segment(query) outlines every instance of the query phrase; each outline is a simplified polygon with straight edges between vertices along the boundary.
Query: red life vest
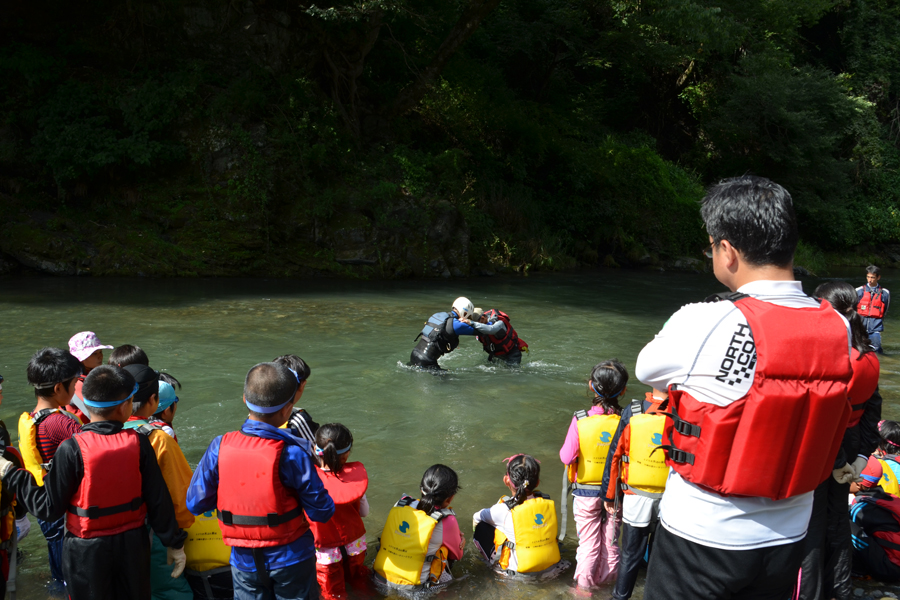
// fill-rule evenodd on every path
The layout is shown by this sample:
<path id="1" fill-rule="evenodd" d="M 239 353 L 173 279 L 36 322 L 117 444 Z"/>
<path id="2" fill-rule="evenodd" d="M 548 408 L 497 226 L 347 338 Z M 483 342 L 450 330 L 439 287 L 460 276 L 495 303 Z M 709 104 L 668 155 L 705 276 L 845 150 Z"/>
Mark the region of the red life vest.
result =
<path id="1" fill-rule="evenodd" d="M 278 546 L 292 542 L 305 533 L 309 527 L 296 494 L 282 483 L 279 471 L 281 456 L 285 446 L 285 441 L 262 438 L 238 431 L 226 433 L 222 438 L 218 456 L 219 479 L 218 492 L 218 515 L 225 545 L 254 548 Z"/>
<path id="2" fill-rule="evenodd" d="M 859 315 L 863 317 L 882 318 L 885 311 L 885 306 L 883 300 L 883 288 L 877 286 L 874 293 L 870 292 L 867 288 L 863 288 L 863 294 L 858 303 L 857 311 Z"/>
<path id="3" fill-rule="evenodd" d="M 748 394 L 725 407 L 699 401 L 673 384 L 669 396 L 671 410 L 663 438 L 668 439 L 667 464 L 690 482 L 724 496 L 764 497 L 781 500 L 811 491 L 830 475 L 851 411 L 846 388 L 852 375 L 846 324 L 826 301 L 816 308 L 788 308 L 742 295 L 731 298 L 748 322 L 757 357 L 755 377 Z"/>
<path id="4" fill-rule="evenodd" d="M 859 359 L 860 352 L 854 348 L 851 351 L 851 362 L 853 373 L 848 388 L 848 394 L 852 411 L 848 425 L 848 429 L 858 424 L 865 410 L 868 401 L 876 391 L 878 385 L 880 370 L 879 360 L 875 352 L 868 352 Z"/>
<path id="5" fill-rule="evenodd" d="M 123 430 L 115 434 L 103 435 L 90 431 L 81 432 L 71 436 L 78 443 L 84 466 L 84 475 L 72 499 L 66 515 L 66 526 L 69 532 L 78 537 L 86 539 L 113 535 L 143 526 L 147 510 L 142 498 L 142 477 L 140 467 L 140 446 L 138 434 L 130 430 Z"/>
<path id="6" fill-rule="evenodd" d="M 316 548 L 333 548 L 343 546 L 365 535 L 366 530 L 360 515 L 360 500 L 367 490 L 368 478 L 365 468 L 361 462 L 347 462 L 338 474 L 323 470 L 317 466 L 319 477 L 335 504 L 335 512 L 331 519 L 325 523 L 310 521 L 309 524 L 315 538 Z"/>
<path id="7" fill-rule="evenodd" d="M 475 337 L 483 344 L 484 351 L 491 354 L 500 355 L 504 355 L 519 347 L 519 339 L 517 333 L 511 325 L 510 320 L 507 314 L 495 309 L 491 309 L 483 313 L 489 322 L 498 319 L 502 321 L 506 326 L 506 330 L 501 336 L 489 335 L 479 335 Z"/>
<path id="8" fill-rule="evenodd" d="M 889 559 L 896 565 L 900 565 L 900 531 L 890 531 L 878 530 L 873 533 L 874 539 L 881 545 Z M 864 501 L 873 503 L 889 512 L 900 525 L 900 498 L 893 496 L 889 499 L 883 499 L 869 498 Z"/>

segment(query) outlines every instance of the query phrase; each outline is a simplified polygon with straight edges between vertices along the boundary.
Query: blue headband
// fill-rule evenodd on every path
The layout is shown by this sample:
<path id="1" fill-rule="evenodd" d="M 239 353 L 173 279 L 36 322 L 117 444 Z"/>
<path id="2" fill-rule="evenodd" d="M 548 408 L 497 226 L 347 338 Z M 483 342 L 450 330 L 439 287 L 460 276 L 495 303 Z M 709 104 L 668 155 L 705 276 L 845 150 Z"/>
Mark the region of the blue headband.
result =
<path id="1" fill-rule="evenodd" d="M 613 395 L 609 396 L 605 396 L 598 391 L 594 385 L 592 381 L 589 384 L 591 388 L 597 395 L 599 397 L 606 399 L 610 399 L 615 398 L 621 394 L 624 389 Z"/>
<path id="2" fill-rule="evenodd" d="M 279 405 L 270 407 L 264 407 L 256 405 L 251 403 L 245 399 L 245 403 L 248 408 L 253 411 L 258 413 L 265 414 L 272 414 L 277 412 L 280 410 L 293 400 L 293 394 L 290 399 Z"/>
<path id="3" fill-rule="evenodd" d="M 352 444 L 344 448 L 335 452 L 339 455 L 344 454 L 350 451 L 352 447 Z M 324 450 L 315 445 L 314 447 L 316 455 L 320 456 L 324 456 Z"/>
<path id="4" fill-rule="evenodd" d="M 135 385 L 131 392 L 126 398 L 117 401 L 101 402 L 92 401 L 86 397 L 83 398 L 84 403 L 88 406 L 98 408 L 105 408 L 119 405 L 127 401 L 132 398 L 139 388 L 139 384 L 135 383 Z"/>
<path id="5" fill-rule="evenodd" d="M 861 474 L 861 478 L 871 483 L 876 483 L 882 478 L 878 477 L 865 474 Z"/>

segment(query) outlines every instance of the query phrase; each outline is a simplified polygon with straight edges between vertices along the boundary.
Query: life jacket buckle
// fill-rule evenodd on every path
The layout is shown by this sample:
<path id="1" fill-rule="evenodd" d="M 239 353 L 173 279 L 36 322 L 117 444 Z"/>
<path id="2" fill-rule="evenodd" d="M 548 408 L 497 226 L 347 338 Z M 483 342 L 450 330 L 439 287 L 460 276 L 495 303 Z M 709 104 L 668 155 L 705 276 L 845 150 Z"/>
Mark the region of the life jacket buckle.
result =
<path id="1" fill-rule="evenodd" d="M 686 463 L 694 466 L 694 454 L 669 446 L 659 446 L 668 452 L 668 455 L 671 460 L 678 463 Z"/>
<path id="2" fill-rule="evenodd" d="M 674 429 L 679 433 L 686 436 L 695 437 L 700 438 L 701 427 L 675 417 L 674 418 Z"/>
<path id="3" fill-rule="evenodd" d="M 233 525 L 233 514 L 229 511 L 223 511 L 219 510 L 221 511 L 217 511 L 219 520 L 226 525 Z"/>

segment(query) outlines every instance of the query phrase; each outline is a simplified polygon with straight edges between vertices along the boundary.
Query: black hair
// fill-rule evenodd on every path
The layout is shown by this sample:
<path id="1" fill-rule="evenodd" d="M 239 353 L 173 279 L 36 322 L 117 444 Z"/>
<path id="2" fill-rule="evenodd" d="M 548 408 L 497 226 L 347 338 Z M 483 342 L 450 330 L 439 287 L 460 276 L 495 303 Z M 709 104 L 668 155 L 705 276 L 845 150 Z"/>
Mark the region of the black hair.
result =
<path id="1" fill-rule="evenodd" d="M 84 398 L 97 402 L 111 402 L 121 400 L 128 397 L 135 385 L 135 379 L 129 372 L 122 368 L 114 365 L 101 365 L 92 370 L 85 379 L 82 390 Z M 118 405 L 102 408 L 89 406 L 89 411 L 93 414 L 103 417 L 107 417 L 117 409 Z"/>
<path id="2" fill-rule="evenodd" d="M 35 353 L 29 361 L 26 372 L 28 382 L 35 387 L 35 397 L 49 397 L 53 395 L 56 384 L 68 382 L 81 375 L 83 368 L 79 360 L 68 351 L 59 348 L 45 347 Z"/>
<path id="3" fill-rule="evenodd" d="M 744 260 L 752 266 L 768 266 L 787 267 L 791 265 L 798 240 L 798 228 L 790 194 L 781 186 L 765 178 L 751 175 L 725 179 L 710 188 L 701 202 L 701 215 L 714 244 L 718 245 L 722 240 L 726 240 L 741 253 Z"/>
<path id="4" fill-rule="evenodd" d="M 511 458 L 507 465 L 507 475 L 514 486 L 516 490 L 515 495 L 505 502 L 510 509 L 525 502 L 527 496 L 533 492 L 539 483 L 540 473 L 540 464 L 532 456 L 521 454 Z"/>
<path id="5" fill-rule="evenodd" d="M 320 457 L 321 461 L 328 469 L 334 473 L 338 473 L 342 470 L 341 457 L 344 454 L 338 454 L 338 450 L 342 450 L 352 446 L 353 442 L 353 438 L 351 433 L 347 427 L 339 423 L 322 424 L 317 430 L 315 436 L 315 445 L 324 452 Z"/>
<path id="6" fill-rule="evenodd" d="M 880 268 L 874 265 L 870 265 L 866 267 L 866 269 L 867 273 L 875 275 L 876 277 L 880 276 Z"/>
<path id="7" fill-rule="evenodd" d="M 851 284 L 841 281 L 827 281 L 816 288 L 814 295 L 829 302 L 835 310 L 844 316 L 850 324 L 851 335 L 853 347 L 860 353 L 859 359 L 868 352 L 872 351 L 866 327 L 863 322 L 861 316 L 857 313 L 858 297 L 855 289 Z"/>
<path id="8" fill-rule="evenodd" d="M 461 488 L 458 483 L 458 477 L 455 471 L 449 467 L 441 464 L 435 464 L 427 469 L 422 478 L 420 486 L 422 496 L 416 508 L 430 514 L 436 508 L 457 493 Z"/>
<path id="9" fill-rule="evenodd" d="M 108 358 L 107 364 L 123 367 L 133 364 L 137 364 L 149 366 L 149 359 L 145 352 L 138 346 L 126 344 L 115 348 Z"/>
<path id="10" fill-rule="evenodd" d="M 592 370 L 590 377 L 591 381 L 590 385 L 595 394 L 593 404 L 601 406 L 606 409 L 615 411 L 618 415 L 622 411 L 617 399 L 628 383 L 629 375 L 624 365 L 616 359 L 610 359 L 597 364 Z"/>
<path id="11" fill-rule="evenodd" d="M 273 362 L 257 364 L 249 371 L 245 381 L 244 390 L 244 397 L 247 402 L 262 407 L 274 407 L 292 399 L 298 387 L 297 380 L 287 367 Z M 271 415 L 258 413 L 250 409 L 250 414 L 264 419 Z"/>
<path id="12" fill-rule="evenodd" d="M 283 365 L 296 372 L 301 381 L 305 380 L 311 375 L 311 369 L 303 359 L 296 355 L 292 354 L 287 354 L 275 358 L 272 362 Z"/>
<path id="13" fill-rule="evenodd" d="M 881 438 L 878 447 L 884 454 L 895 455 L 900 454 L 900 422 L 885 420 L 878 423 L 878 431 Z"/>
<path id="14" fill-rule="evenodd" d="M 169 383 L 172 387 L 180 390 L 182 387 L 179 381 L 173 376 L 168 373 L 163 372 L 159 371 L 158 374 L 158 380 L 164 382 Z"/>

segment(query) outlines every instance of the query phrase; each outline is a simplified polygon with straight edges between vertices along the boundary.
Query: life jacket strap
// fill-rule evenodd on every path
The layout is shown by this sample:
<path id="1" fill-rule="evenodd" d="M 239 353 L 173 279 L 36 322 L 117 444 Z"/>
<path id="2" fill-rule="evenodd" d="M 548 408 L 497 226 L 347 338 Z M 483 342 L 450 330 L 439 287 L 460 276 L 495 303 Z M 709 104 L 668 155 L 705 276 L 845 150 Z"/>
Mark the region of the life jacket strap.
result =
<path id="1" fill-rule="evenodd" d="M 571 484 L 573 489 L 578 489 L 598 491 L 602 489 L 602 485 L 598 485 L 584 484 L 575 482 Z"/>
<path id="2" fill-rule="evenodd" d="M 269 513 L 264 516 L 236 515 L 229 511 L 217 511 L 219 520 L 226 525 L 239 525 L 276 527 L 289 522 L 294 519 L 302 515 L 303 511 L 302 507 L 297 506 L 287 512 L 282 514 L 274 513 Z"/>
<path id="3" fill-rule="evenodd" d="M 643 408 L 642 401 L 638 399 L 633 399 L 631 402 L 632 416 L 639 415 L 643 413 Z"/>
<path id="4" fill-rule="evenodd" d="M 575 420 L 580 420 L 588 417 L 588 412 L 584 410 L 577 410 L 573 416 L 577 419 Z"/>
<path id="5" fill-rule="evenodd" d="M 674 462 L 681 463 L 686 463 L 694 466 L 695 455 L 680 449 L 672 445 L 662 445 L 656 448 L 658 449 L 662 449 L 667 452 L 668 457 Z"/>
<path id="6" fill-rule="evenodd" d="M 645 497 L 653 499 L 658 499 L 663 496 L 663 492 L 657 493 L 649 492 L 645 490 L 641 490 L 630 486 L 626 483 L 622 482 L 621 486 L 624 491 L 628 491 L 636 495 Z"/>
<path id="7" fill-rule="evenodd" d="M 142 497 L 135 497 L 132 501 L 118 505 L 102 508 L 95 506 L 91 506 L 87 508 L 83 508 L 71 505 L 67 508 L 69 512 L 79 517 L 91 519 L 96 519 L 124 512 L 137 511 L 143 503 Z"/>
<path id="8" fill-rule="evenodd" d="M 877 543 L 883 547 L 894 550 L 900 550 L 900 544 L 878 537 L 874 537 Z"/>
<path id="9" fill-rule="evenodd" d="M 673 429 L 684 436 L 695 437 L 699 438 L 701 433 L 701 427 L 684 420 L 679 417 L 673 408 L 672 412 L 661 412 L 655 413 L 671 418 L 673 422 Z"/>

